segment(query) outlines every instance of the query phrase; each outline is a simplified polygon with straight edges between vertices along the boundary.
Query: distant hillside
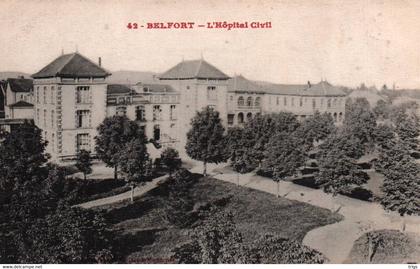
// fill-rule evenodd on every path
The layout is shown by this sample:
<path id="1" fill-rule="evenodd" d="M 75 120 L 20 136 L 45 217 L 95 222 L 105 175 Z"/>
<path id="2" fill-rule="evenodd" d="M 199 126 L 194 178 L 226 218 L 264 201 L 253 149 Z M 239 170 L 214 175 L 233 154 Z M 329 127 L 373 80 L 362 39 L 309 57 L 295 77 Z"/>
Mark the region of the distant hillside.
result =
<path id="1" fill-rule="evenodd" d="M 0 80 L 3 80 L 9 78 L 18 78 L 20 76 L 24 76 L 26 78 L 30 78 L 30 74 L 25 73 L 21 72 L 5 71 L 4 72 L 0 72 Z"/>
<path id="2" fill-rule="evenodd" d="M 131 84 L 134 84 L 138 82 L 149 83 L 153 81 L 153 80 L 157 80 L 157 77 L 158 73 L 151 72 L 133 71 L 126 71 L 122 70 L 120 71 L 116 71 L 110 72 L 113 74 L 108 78 L 109 83 Z"/>

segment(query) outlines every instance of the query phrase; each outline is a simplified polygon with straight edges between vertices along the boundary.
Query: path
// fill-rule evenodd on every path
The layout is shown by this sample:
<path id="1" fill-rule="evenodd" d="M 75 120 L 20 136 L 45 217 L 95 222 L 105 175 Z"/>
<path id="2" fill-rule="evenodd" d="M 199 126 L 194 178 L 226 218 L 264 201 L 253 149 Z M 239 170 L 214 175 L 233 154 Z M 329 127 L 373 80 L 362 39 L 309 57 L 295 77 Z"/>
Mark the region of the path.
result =
<path id="1" fill-rule="evenodd" d="M 110 204 L 117 203 L 125 200 L 129 200 L 131 197 L 131 190 L 117 195 L 91 201 L 77 205 L 79 206 L 86 209 L 105 205 Z M 143 185 L 139 186 L 134 189 L 134 193 L 133 197 L 139 197 L 145 194 L 151 190 L 157 187 L 159 183 L 165 180 L 169 176 L 166 175 L 156 178 L 151 181 L 147 182 Z"/>
<path id="2" fill-rule="evenodd" d="M 290 199 L 299 201 L 331 210 L 344 216 L 344 220 L 340 222 L 320 227 L 312 230 L 307 233 L 303 240 L 304 244 L 321 252 L 329 259 L 331 263 L 343 263 L 348 256 L 355 240 L 360 237 L 363 233 L 373 230 L 384 229 L 401 229 L 402 225 L 402 218 L 397 214 L 385 212 L 379 204 L 359 200 L 340 195 L 334 197 L 322 191 L 294 184 L 290 182 L 280 182 L 280 195 Z M 276 183 L 270 179 L 250 173 L 239 176 L 239 183 L 240 185 L 270 193 L 276 194 Z M 408 216 L 406 219 L 406 231 L 412 232 L 420 234 L 420 217 L 416 216 Z M 236 184 L 237 182 L 237 175 L 233 173 L 225 173 L 212 175 L 215 178 Z M 192 169 L 200 169 L 198 166 Z"/>

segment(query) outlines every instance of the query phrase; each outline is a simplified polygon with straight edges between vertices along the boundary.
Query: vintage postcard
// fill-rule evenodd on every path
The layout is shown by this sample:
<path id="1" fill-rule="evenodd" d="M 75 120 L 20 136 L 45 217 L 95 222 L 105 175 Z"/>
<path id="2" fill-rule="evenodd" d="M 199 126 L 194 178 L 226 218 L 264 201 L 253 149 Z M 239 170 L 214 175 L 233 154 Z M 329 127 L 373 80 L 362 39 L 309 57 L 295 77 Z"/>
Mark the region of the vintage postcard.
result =
<path id="1" fill-rule="evenodd" d="M 202 0 L 0 0 L 0 264 L 5 268 L 38 268 L 68 264 L 115 264 L 281 264 L 285 266 L 292 264 L 356 264 L 360 265 L 389 264 L 415 269 L 420 261 L 420 2 L 415 0 Z"/>

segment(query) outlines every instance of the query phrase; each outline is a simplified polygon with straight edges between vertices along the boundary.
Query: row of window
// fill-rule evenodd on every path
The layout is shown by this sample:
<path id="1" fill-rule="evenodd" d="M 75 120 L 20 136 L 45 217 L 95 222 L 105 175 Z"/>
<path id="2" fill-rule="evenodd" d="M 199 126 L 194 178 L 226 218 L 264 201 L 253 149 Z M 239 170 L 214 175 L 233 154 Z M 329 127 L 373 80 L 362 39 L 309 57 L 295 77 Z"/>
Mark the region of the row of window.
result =
<path id="1" fill-rule="evenodd" d="M 48 90 L 47 86 L 43 86 L 42 95 L 41 97 L 41 93 L 40 86 L 37 86 L 35 91 L 36 101 L 37 104 L 40 104 L 42 98 L 42 103 L 45 104 L 49 103 L 50 104 L 55 104 L 56 98 L 56 91 L 55 86 L 51 86 L 50 88 L 50 92 L 48 95 Z M 88 86 L 78 86 L 75 93 L 76 95 L 76 103 L 81 104 L 87 103 L 91 103 L 92 100 L 90 87 Z"/>
<path id="2" fill-rule="evenodd" d="M 281 102 L 282 101 L 283 101 L 283 105 L 284 107 L 291 106 L 295 106 L 295 98 L 293 97 L 289 98 L 285 97 L 281 98 L 282 97 L 276 97 L 276 105 L 279 106 Z M 333 99 L 329 98 L 327 100 L 326 98 L 327 108 L 334 106 L 334 107 L 338 105 L 341 106 L 343 100 L 334 98 Z M 305 104 L 307 103 L 308 99 L 306 98 L 299 98 L 299 106 L 301 107 Z M 317 105 L 317 99 L 313 98 L 312 99 L 312 108 L 316 109 Z M 323 107 L 325 99 L 321 98 L 318 102 L 320 107 Z M 271 106 L 271 101 L 272 99 L 270 95 L 269 99 L 269 103 Z M 290 100 L 290 103 L 287 101 Z"/>
<path id="3" fill-rule="evenodd" d="M 246 99 L 246 103 L 245 104 L 245 100 L 243 96 L 240 96 L 238 99 L 237 103 L 239 107 L 245 106 L 251 107 L 255 106 L 256 107 L 260 107 L 261 105 L 261 97 L 257 97 L 256 96 L 255 101 L 251 96 Z M 231 101 L 233 97 L 234 96 L 231 96 Z"/>
<path id="4" fill-rule="evenodd" d="M 140 121 L 145 121 L 146 119 L 146 112 L 145 107 L 144 105 L 140 105 L 135 107 L 135 120 Z M 157 121 L 162 120 L 162 109 L 160 105 L 154 105 L 153 108 L 153 121 Z M 127 107 L 125 106 L 118 106 L 116 109 L 116 114 L 119 116 L 126 116 L 127 112 Z M 176 109 L 176 105 L 170 105 L 170 114 L 169 116 L 170 120 L 176 120 L 177 118 Z"/>
<path id="5" fill-rule="evenodd" d="M 49 103 L 51 104 L 55 104 L 55 97 L 56 99 L 55 91 L 55 87 L 53 86 L 51 86 L 51 90 L 49 96 Z M 47 104 L 48 98 L 47 90 L 47 86 L 44 86 L 42 92 L 42 96 L 43 104 Z M 35 92 L 36 99 L 36 103 L 39 104 L 41 103 L 41 99 L 40 97 L 41 93 L 40 86 L 37 86 Z"/>
<path id="6" fill-rule="evenodd" d="M 42 120 L 43 118 L 43 125 L 41 125 L 45 128 L 47 127 L 48 118 L 47 113 L 47 109 L 43 109 Z M 49 125 L 52 129 L 55 125 L 55 111 L 53 110 L 51 110 L 50 117 L 50 121 Z M 36 121 L 38 126 L 40 126 L 41 124 L 41 118 L 40 109 L 37 109 L 36 112 Z"/>

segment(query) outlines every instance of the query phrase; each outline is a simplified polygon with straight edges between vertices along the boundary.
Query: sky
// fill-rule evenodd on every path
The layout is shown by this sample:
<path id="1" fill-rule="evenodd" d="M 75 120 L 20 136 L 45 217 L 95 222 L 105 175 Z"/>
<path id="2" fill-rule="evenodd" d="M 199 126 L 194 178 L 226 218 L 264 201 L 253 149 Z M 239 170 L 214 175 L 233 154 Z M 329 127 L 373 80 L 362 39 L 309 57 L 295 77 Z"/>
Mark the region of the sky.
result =
<path id="1" fill-rule="evenodd" d="M 386 83 L 390 88 L 395 83 L 398 88 L 420 88 L 420 1 L 412 0 L 342 0 L 285 0 L 281 1 L 235 0 L 210 0 L 204 1 L 182 0 L 170 1 L 78 0 L 30 0 L 22 1 L 0 0 L 0 71 L 19 71 L 33 74 L 63 53 L 78 52 L 95 61 L 100 57 L 105 68 L 111 71 L 124 70 L 163 72 L 183 60 L 203 58 L 229 75 L 241 74 L 250 79 L 289 84 L 300 84 L 324 79 L 336 85 L 356 86 L 362 82 L 379 87 Z M 144 25 L 148 22 L 185 22 L 200 24 L 217 21 L 238 22 L 271 22 L 272 29 L 210 29 L 202 28 L 170 30 L 141 28 L 134 30 L 126 27 L 129 22 Z"/>

